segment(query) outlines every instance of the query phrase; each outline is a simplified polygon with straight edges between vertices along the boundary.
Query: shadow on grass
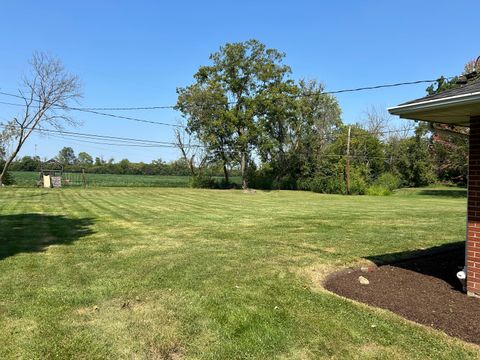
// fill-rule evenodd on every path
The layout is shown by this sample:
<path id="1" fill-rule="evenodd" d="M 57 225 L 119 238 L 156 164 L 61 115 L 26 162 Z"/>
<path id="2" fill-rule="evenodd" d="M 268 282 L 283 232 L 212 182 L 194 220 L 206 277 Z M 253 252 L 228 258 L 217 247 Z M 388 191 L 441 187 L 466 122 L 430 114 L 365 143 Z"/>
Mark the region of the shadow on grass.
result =
<path id="1" fill-rule="evenodd" d="M 457 290 L 462 291 L 461 285 L 459 281 L 456 277 L 456 273 L 463 268 L 465 257 L 465 241 L 458 241 L 460 242 L 451 243 L 422 250 L 400 252 L 366 257 L 369 260 L 373 262 L 378 266 L 385 265 L 389 265 L 400 268 L 417 272 L 422 274 L 440 279 L 446 282 Z"/>
<path id="2" fill-rule="evenodd" d="M 91 225 L 93 225 L 93 220 L 89 218 L 74 219 L 59 215 L 47 215 L 31 213 L 26 214 L 8 215 L 0 215 L 0 261 L 6 258 L 20 253 L 44 252 L 49 245 L 67 245 L 85 236 L 92 234 Z"/>
<path id="3" fill-rule="evenodd" d="M 459 198 L 466 198 L 467 196 L 467 190 L 465 189 L 423 189 L 418 192 L 419 195 L 438 196 L 444 197 Z"/>

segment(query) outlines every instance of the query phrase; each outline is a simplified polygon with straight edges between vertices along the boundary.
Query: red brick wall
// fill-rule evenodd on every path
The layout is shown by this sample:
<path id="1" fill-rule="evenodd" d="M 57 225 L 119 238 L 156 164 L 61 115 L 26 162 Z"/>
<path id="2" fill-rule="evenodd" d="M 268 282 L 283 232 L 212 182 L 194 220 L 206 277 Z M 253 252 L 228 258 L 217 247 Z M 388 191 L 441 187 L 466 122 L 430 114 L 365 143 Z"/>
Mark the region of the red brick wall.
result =
<path id="1" fill-rule="evenodd" d="M 469 167 L 468 190 L 467 239 L 467 252 L 466 256 L 467 276 L 467 290 L 470 295 L 480 295 L 480 117 L 471 118 L 469 149 Z"/>

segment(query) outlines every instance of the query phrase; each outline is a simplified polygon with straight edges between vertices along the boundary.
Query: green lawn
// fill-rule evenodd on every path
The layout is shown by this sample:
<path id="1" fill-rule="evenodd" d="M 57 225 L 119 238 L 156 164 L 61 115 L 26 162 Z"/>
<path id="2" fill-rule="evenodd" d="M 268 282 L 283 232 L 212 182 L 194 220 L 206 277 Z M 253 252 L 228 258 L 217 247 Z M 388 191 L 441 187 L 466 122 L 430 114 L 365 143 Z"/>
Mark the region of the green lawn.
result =
<path id="1" fill-rule="evenodd" d="M 479 358 L 479 348 L 448 337 L 436 331 L 407 322 L 395 315 L 346 300 L 322 290 L 318 282 L 325 273 L 339 267 L 364 261 L 366 257 L 389 254 L 461 241 L 465 231 L 465 192 L 445 189 L 405 190 L 389 197 L 319 195 L 307 192 L 272 191 L 253 194 L 231 191 L 155 188 L 24 189 L 0 188 L 0 359 L 79 359 L 180 359 L 184 358 L 221 359 L 320 359 L 450 359 Z"/>

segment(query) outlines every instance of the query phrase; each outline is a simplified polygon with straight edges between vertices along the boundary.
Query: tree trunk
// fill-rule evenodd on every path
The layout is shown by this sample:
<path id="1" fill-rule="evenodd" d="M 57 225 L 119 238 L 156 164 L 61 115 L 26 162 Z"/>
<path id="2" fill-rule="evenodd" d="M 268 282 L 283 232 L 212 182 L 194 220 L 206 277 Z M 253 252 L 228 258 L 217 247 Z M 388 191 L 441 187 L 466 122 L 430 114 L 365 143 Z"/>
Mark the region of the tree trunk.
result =
<path id="1" fill-rule="evenodd" d="M 229 175 L 226 162 L 224 162 L 223 165 L 224 177 L 226 185 L 227 184 L 229 183 Z"/>
<path id="2" fill-rule="evenodd" d="M 247 172 L 247 157 L 246 152 L 242 151 L 241 156 L 241 168 L 242 184 L 242 188 L 245 189 L 243 190 L 248 189 Z"/>
<path id="3" fill-rule="evenodd" d="M 1 173 L 0 176 L 0 185 L 1 187 L 3 183 L 7 172 L 10 165 L 19 152 L 23 144 L 22 139 L 23 133 L 23 129 L 20 135 L 19 143 L 13 152 L 9 157 L 5 163 Z"/>

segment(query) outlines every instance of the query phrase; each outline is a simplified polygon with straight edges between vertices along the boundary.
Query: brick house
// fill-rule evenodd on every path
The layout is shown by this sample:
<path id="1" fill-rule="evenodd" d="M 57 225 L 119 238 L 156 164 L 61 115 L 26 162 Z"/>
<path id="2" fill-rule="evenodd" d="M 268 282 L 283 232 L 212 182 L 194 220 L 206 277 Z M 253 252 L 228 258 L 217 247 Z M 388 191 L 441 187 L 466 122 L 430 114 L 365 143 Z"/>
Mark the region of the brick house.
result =
<path id="1" fill-rule="evenodd" d="M 400 118 L 425 121 L 432 123 L 469 127 L 470 131 L 469 140 L 469 168 L 468 185 L 467 218 L 466 257 L 465 261 L 466 273 L 466 289 L 469 296 L 480 296 L 480 77 L 475 72 L 467 75 L 463 82 L 454 88 L 432 95 L 410 101 L 388 109 L 391 114 L 400 116 Z"/>

